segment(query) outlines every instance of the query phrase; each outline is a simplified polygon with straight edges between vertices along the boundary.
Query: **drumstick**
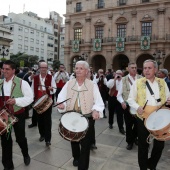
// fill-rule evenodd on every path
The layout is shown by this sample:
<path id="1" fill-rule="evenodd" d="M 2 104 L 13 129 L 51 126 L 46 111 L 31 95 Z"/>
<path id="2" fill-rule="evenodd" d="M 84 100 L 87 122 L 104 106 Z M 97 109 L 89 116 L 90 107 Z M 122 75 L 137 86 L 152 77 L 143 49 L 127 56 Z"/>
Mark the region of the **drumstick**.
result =
<path id="1" fill-rule="evenodd" d="M 143 107 L 143 111 L 144 110 L 148 102 L 148 99 Z"/>
<path id="2" fill-rule="evenodd" d="M 67 101 L 68 100 L 72 99 L 70 98 L 67 99 L 53 106 L 54 107 L 55 107 Z"/>
<path id="3" fill-rule="evenodd" d="M 47 88 L 51 86 L 39 85 L 40 86 L 46 87 Z M 53 87 L 52 88 L 56 89 L 58 88 Z"/>
<path id="4" fill-rule="evenodd" d="M 156 112 L 164 106 L 165 106 L 166 102 L 160 106 L 156 111 Z"/>

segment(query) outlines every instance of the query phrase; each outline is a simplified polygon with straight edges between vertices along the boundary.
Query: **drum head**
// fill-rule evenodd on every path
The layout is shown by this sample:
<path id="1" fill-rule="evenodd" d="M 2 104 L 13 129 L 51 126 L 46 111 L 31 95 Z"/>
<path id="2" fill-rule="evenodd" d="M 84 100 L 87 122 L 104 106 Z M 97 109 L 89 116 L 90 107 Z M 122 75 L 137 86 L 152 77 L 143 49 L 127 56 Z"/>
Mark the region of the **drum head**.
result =
<path id="1" fill-rule="evenodd" d="M 40 103 L 46 98 L 49 96 L 47 95 L 43 95 L 42 97 L 38 99 L 34 105 L 34 108 L 36 106 Z"/>
<path id="2" fill-rule="evenodd" d="M 170 122 L 170 110 L 166 109 L 162 109 L 158 110 L 156 113 L 156 111 L 150 114 L 150 116 L 146 119 L 146 123 L 145 124 L 147 129 L 150 130 L 159 130 L 167 126 Z"/>
<path id="3" fill-rule="evenodd" d="M 81 132 L 85 131 L 88 127 L 88 123 L 87 119 L 80 114 L 75 112 L 71 112 L 64 114 L 61 118 L 61 124 L 68 130 L 74 132 Z"/>

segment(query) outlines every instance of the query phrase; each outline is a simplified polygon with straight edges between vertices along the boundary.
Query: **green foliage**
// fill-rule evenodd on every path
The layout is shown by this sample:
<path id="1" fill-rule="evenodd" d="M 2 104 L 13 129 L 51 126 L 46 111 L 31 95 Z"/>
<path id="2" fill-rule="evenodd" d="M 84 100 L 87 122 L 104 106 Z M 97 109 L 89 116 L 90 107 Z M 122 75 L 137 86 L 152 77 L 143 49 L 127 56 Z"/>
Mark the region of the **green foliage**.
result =
<path id="1" fill-rule="evenodd" d="M 53 70 L 57 70 L 58 69 L 60 65 L 60 61 L 58 60 L 54 60 L 52 65 L 53 69 Z"/>
<path id="2" fill-rule="evenodd" d="M 10 57 L 10 60 L 14 61 L 17 65 L 17 67 L 20 67 L 20 61 L 24 61 L 24 67 L 32 67 L 33 65 L 38 63 L 38 56 L 28 55 L 24 53 L 20 53 L 20 52 L 14 55 L 13 53 Z"/>

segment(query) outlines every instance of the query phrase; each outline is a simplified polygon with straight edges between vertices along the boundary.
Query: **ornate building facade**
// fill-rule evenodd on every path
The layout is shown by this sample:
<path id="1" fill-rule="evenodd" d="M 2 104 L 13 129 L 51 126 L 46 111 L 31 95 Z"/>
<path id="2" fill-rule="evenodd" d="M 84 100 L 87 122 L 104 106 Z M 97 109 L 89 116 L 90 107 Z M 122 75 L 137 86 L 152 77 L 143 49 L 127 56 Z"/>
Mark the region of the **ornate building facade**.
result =
<path id="1" fill-rule="evenodd" d="M 64 49 L 65 57 L 65 64 L 68 71 L 72 71 L 74 66 L 75 62 L 81 58 L 84 58 L 94 69 L 96 72 L 100 67 L 105 70 L 109 68 L 118 69 L 126 69 L 129 62 L 136 62 L 138 67 L 142 69 L 143 61 L 147 59 L 153 59 L 157 60 L 160 68 L 164 67 L 170 71 L 170 0 L 66 0 L 65 28 L 65 45 Z"/>

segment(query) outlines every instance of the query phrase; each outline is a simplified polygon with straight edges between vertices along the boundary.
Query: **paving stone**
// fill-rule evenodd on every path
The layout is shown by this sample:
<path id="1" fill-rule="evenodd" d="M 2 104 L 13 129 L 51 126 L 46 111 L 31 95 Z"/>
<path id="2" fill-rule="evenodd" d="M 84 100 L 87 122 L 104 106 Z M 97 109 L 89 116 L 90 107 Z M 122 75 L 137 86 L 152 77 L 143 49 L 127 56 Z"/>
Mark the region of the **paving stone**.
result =
<path id="1" fill-rule="evenodd" d="M 66 162 L 72 158 L 72 156 L 71 151 L 69 151 L 62 149 L 51 147 L 50 148 L 41 153 L 37 155 L 32 159 L 34 159 L 41 162 L 51 165 L 55 166 L 60 167 L 66 163 L 64 162 Z"/>

